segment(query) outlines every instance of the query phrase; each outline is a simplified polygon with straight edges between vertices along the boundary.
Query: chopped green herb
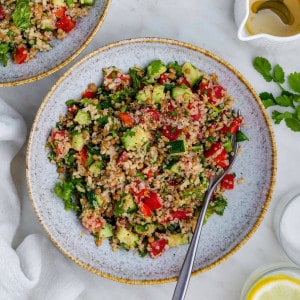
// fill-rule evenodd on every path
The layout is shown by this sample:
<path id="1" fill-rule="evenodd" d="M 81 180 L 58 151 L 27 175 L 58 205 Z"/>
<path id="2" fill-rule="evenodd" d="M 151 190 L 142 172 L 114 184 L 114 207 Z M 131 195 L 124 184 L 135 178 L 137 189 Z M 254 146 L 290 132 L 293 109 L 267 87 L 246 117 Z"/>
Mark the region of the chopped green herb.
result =
<path id="1" fill-rule="evenodd" d="M 263 104 L 266 108 L 274 106 L 280 106 L 278 107 L 288 108 L 288 110 L 280 111 L 276 110 L 272 111 L 272 118 L 275 124 L 279 124 L 283 119 L 287 127 L 296 132 L 300 132 L 300 105 L 300 72 L 293 72 L 287 76 L 287 83 L 285 79 L 285 74 L 283 69 L 280 65 L 276 65 L 272 68 L 271 64 L 266 58 L 260 57 L 256 57 L 253 62 L 254 67 L 263 77 L 268 83 L 272 81 L 277 84 L 281 91 L 279 95 L 275 97 L 272 93 L 264 92 L 259 95 Z M 286 83 L 290 90 L 286 89 L 282 84 Z"/>

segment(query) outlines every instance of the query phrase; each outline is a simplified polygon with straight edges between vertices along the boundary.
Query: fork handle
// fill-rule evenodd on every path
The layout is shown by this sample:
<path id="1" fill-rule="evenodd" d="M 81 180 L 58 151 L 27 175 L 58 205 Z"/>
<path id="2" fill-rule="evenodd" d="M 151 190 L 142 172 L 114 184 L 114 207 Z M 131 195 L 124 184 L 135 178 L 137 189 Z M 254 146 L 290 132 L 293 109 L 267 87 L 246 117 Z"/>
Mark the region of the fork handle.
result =
<path id="1" fill-rule="evenodd" d="M 211 187 L 211 181 L 208 188 L 208 193 L 206 194 L 202 208 L 196 225 L 195 230 L 184 261 L 178 279 L 174 292 L 172 300 L 183 300 L 185 296 L 187 290 L 192 269 L 196 253 L 202 228 L 206 212 L 210 199 L 214 191 L 214 187 Z"/>

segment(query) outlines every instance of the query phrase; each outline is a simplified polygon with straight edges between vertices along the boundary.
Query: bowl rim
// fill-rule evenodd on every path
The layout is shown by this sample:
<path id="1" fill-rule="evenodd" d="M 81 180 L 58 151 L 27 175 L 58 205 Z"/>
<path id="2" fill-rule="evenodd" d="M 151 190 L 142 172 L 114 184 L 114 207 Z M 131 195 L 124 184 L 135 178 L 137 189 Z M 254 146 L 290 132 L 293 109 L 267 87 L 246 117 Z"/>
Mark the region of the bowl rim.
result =
<path id="1" fill-rule="evenodd" d="M 99 21 L 92 31 L 88 37 L 82 44 L 72 55 L 62 62 L 54 67 L 40 74 L 32 76 L 32 77 L 24 79 L 17 80 L 9 82 L 0 82 L 0 87 L 9 87 L 30 83 L 39 80 L 52 74 L 56 72 L 64 67 L 76 58 L 88 45 L 92 40 L 101 26 L 107 14 L 112 1 L 113 0 L 104 0 L 106 1 L 103 12 L 99 20 Z"/>
<path id="2" fill-rule="evenodd" d="M 42 227 L 55 246 L 67 257 L 73 262 L 92 273 L 108 279 L 123 283 L 145 285 L 166 283 L 176 281 L 178 277 L 173 277 L 161 279 L 143 280 L 138 280 L 123 278 L 108 274 L 93 267 L 73 256 L 57 242 L 55 237 L 48 230 L 41 217 L 35 204 L 34 198 L 31 189 L 29 166 L 30 162 L 30 151 L 32 142 L 37 126 L 38 121 L 53 93 L 62 82 L 79 66 L 93 57 L 110 49 L 132 44 L 158 43 L 162 44 L 179 46 L 188 50 L 192 50 L 209 57 L 215 60 L 223 65 L 231 71 L 245 84 L 246 88 L 250 91 L 262 112 L 264 118 L 267 125 L 267 129 L 269 134 L 272 151 L 271 155 L 272 161 L 272 165 L 270 183 L 266 198 L 260 214 L 251 229 L 239 243 L 223 256 L 207 266 L 198 270 L 193 271 L 191 275 L 196 275 L 212 269 L 223 262 L 240 249 L 251 237 L 258 228 L 262 221 L 267 211 L 271 201 L 276 179 L 277 165 L 277 153 L 274 133 L 267 112 L 254 89 L 243 75 L 230 64 L 215 54 L 198 46 L 177 40 L 167 38 L 153 37 L 144 37 L 140 38 L 131 38 L 114 42 L 101 47 L 90 53 L 77 62 L 60 77 L 49 91 L 43 100 L 35 116 L 28 140 L 26 152 L 26 177 L 28 194 L 35 213 Z"/>

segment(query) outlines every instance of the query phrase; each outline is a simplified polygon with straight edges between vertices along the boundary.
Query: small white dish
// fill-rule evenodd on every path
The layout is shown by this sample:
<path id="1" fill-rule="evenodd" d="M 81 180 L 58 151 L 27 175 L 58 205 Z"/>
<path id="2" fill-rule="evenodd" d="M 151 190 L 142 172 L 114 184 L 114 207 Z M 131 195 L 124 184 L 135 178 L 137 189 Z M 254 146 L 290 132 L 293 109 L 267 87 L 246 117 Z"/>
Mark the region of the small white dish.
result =
<path id="1" fill-rule="evenodd" d="M 277 237 L 284 251 L 291 261 L 300 266 L 300 242 L 299 238 L 300 220 L 299 216 L 300 214 L 300 192 L 292 197 L 287 197 L 278 203 L 274 218 L 274 224 Z"/>
<path id="2" fill-rule="evenodd" d="M 300 33 L 294 35 L 288 36 L 277 36 L 269 34 L 264 33 L 254 34 L 250 34 L 247 29 L 246 25 L 250 12 L 250 0 L 236 0 L 234 6 L 234 16 L 236 24 L 238 28 L 237 37 L 238 35 L 239 40 L 244 41 L 250 42 L 256 46 L 265 46 L 274 48 L 277 47 L 282 47 L 286 48 L 288 47 L 292 47 L 296 44 L 300 44 Z"/>

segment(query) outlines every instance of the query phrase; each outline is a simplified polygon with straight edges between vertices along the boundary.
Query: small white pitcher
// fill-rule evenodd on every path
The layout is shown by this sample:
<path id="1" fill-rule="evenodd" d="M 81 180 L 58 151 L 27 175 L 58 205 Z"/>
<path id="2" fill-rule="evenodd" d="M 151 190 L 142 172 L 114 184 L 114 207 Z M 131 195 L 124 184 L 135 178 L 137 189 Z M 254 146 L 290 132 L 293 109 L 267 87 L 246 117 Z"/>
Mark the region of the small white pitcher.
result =
<path id="1" fill-rule="evenodd" d="M 269 34 L 263 33 L 255 34 L 251 34 L 247 31 L 246 27 L 246 23 L 250 12 L 250 7 L 249 0 L 235 0 L 234 9 L 234 15 L 236 24 L 238 28 L 238 32 L 237 34 L 238 38 L 242 41 L 250 41 L 253 45 L 258 46 L 265 46 L 273 48 L 276 47 L 284 48 L 296 45 L 296 44 L 300 45 L 300 33 L 295 35 L 282 37 L 283 36 L 276 36 Z M 290 43 L 295 42 L 297 43 Z"/>

